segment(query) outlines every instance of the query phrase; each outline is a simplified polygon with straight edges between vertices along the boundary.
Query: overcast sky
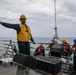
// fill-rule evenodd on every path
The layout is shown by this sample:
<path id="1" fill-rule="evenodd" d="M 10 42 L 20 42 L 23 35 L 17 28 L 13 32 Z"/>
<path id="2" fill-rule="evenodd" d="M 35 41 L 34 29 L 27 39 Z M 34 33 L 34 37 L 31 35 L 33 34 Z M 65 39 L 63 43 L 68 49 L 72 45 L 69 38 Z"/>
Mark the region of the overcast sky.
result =
<path id="1" fill-rule="evenodd" d="M 25 14 L 27 17 L 27 25 L 31 27 L 32 33 L 33 36 L 36 37 L 53 37 L 55 33 L 54 32 L 55 21 L 54 6 L 54 0 L 1 0 L 0 3 L 0 20 L 4 22 L 16 24 L 20 23 L 19 18 L 19 17 L 21 14 Z M 57 19 L 58 35 L 60 37 L 76 37 L 76 0 L 57 0 L 56 6 L 57 10 Z M 1 25 L 0 26 L 0 37 L 16 37 L 16 32 L 15 30 L 6 28 Z"/>

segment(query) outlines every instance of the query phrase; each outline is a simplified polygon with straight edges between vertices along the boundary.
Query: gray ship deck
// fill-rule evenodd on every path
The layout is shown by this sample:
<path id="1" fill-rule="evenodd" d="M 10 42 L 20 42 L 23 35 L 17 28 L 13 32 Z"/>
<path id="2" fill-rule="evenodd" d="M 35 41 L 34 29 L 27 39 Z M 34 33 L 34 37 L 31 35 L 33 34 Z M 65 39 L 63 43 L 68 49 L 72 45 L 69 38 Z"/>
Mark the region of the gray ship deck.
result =
<path id="1" fill-rule="evenodd" d="M 0 65 L 0 75 L 16 75 L 16 69 L 18 68 L 16 66 L 4 67 Z M 27 74 L 27 75 L 46 75 L 46 74 L 43 74 L 39 72 L 33 71 L 33 70 L 31 70 L 29 71 L 29 74 Z M 62 75 L 69 75 L 69 74 L 62 73 Z M 26 75 L 26 74 L 25 74 Z"/>

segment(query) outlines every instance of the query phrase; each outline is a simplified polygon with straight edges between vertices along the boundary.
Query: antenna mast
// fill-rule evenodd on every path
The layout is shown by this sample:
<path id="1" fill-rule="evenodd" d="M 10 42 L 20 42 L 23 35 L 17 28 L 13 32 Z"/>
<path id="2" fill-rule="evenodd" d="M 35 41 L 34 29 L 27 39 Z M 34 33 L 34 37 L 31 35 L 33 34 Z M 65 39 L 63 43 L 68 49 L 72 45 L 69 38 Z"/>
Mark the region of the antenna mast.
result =
<path id="1" fill-rule="evenodd" d="M 56 16 L 56 0 L 54 0 L 54 5 L 55 17 L 55 25 L 54 30 L 55 28 L 55 33 L 54 38 L 58 39 L 57 29 L 57 25 Z"/>

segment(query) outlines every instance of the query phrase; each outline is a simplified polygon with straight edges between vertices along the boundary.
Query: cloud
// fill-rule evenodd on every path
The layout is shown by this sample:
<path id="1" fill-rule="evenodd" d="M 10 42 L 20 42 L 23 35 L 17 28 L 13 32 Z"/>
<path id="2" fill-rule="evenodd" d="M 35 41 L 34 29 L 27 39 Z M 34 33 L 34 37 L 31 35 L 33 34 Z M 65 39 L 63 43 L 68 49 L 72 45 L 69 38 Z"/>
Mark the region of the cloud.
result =
<path id="1" fill-rule="evenodd" d="M 27 24 L 31 27 L 33 36 L 38 37 L 52 37 L 54 34 L 55 17 L 54 6 L 54 0 L 2 0 L 0 3 L 0 7 L 1 5 L 0 10 L 1 10 L 0 13 L 0 20 L 5 21 L 3 22 L 16 23 L 20 23 L 18 19 L 19 19 L 19 17 L 22 13 L 26 14 L 28 19 L 27 20 Z M 56 5 L 57 11 L 56 10 L 57 14 L 57 18 L 58 34 L 60 36 L 67 36 L 74 37 L 76 32 L 75 30 L 76 26 L 76 0 L 56 0 L 57 4 L 56 2 L 57 7 Z M 0 27 L 2 32 L 0 32 L 0 35 L 3 36 L 6 34 L 8 34 L 9 38 L 10 36 L 12 37 L 16 36 L 15 31 L 10 30 L 10 28 L 8 31 L 8 29 L 1 26 Z M 9 35 L 8 33 L 9 31 Z M 12 32 L 12 36 L 11 34 Z"/>

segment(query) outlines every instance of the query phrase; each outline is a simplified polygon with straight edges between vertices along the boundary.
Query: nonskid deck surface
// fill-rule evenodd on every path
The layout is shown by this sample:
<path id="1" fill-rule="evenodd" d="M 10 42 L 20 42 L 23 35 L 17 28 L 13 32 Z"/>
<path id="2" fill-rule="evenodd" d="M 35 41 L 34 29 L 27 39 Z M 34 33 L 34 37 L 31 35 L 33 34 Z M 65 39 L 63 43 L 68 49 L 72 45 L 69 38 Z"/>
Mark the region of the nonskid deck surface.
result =
<path id="1" fill-rule="evenodd" d="M 16 75 L 17 67 L 17 66 L 4 67 L 0 65 L 0 75 Z M 31 70 L 30 70 L 28 74 L 24 74 L 27 75 L 47 75 L 40 72 Z M 62 75 L 69 75 L 71 74 L 62 73 Z"/>

